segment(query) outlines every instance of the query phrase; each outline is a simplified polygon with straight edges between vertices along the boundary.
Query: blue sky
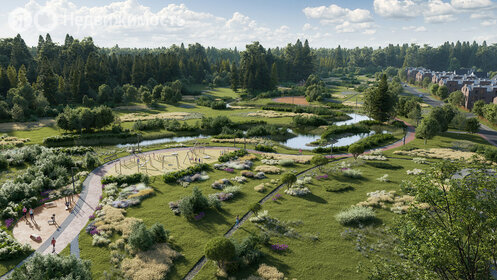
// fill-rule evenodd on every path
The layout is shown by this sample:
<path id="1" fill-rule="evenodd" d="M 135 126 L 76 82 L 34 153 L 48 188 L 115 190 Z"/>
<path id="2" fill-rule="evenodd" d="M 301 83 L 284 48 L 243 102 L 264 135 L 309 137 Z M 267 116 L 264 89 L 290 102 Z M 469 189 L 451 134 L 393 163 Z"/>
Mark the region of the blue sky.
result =
<path id="1" fill-rule="evenodd" d="M 182 43 L 187 44 L 197 42 L 207 46 L 243 48 L 248 42 L 259 41 L 266 47 L 283 46 L 298 39 L 309 39 L 312 47 L 354 47 L 370 46 L 374 47 L 405 43 L 429 44 L 435 46 L 447 41 L 472 41 L 497 43 L 497 0 L 361 0 L 357 1 L 289 0 L 223 0 L 219 1 L 197 0 L 172 1 L 136 0 L 29 0 L 17 1 L 3 1 L 0 13 L 0 37 L 10 37 L 20 33 L 29 45 L 35 45 L 39 34 L 50 33 L 55 41 L 62 42 L 66 32 L 78 38 L 91 36 L 98 45 L 110 47 L 117 44 L 124 47 L 156 47 Z"/>

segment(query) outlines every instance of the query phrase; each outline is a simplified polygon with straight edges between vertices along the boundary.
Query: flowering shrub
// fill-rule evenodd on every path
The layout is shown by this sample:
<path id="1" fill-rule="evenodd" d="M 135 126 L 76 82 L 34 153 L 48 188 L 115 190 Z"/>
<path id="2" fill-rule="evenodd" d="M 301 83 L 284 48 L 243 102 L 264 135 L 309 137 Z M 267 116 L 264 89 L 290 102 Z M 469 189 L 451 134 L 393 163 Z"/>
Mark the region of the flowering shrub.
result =
<path id="1" fill-rule="evenodd" d="M 344 169 L 343 168 L 342 173 L 345 177 L 353 178 L 357 179 L 362 177 L 362 172 L 358 170 L 352 169 Z"/>
<path id="2" fill-rule="evenodd" d="M 369 155 L 365 154 L 367 155 L 362 155 L 358 156 L 358 159 L 369 160 L 386 161 L 388 160 L 385 156 L 381 155 Z"/>
<path id="3" fill-rule="evenodd" d="M 224 168 L 223 170 L 229 173 L 233 173 L 234 171 L 234 169 L 232 168 Z"/>
<path id="4" fill-rule="evenodd" d="M 288 245 L 284 244 L 273 244 L 272 246 L 271 244 L 271 249 L 275 251 L 286 251 L 289 247 Z"/>
<path id="5" fill-rule="evenodd" d="M 276 267 L 269 266 L 265 264 L 261 264 L 258 269 L 257 272 L 262 278 L 263 279 L 278 280 L 282 280 L 284 279 L 284 275 L 281 271 L 280 273 Z"/>
<path id="6" fill-rule="evenodd" d="M 326 174 L 322 175 L 316 176 L 316 179 L 319 180 L 325 180 L 329 178 L 330 177 Z"/>
<path id="7" fill-rule="evenodd" d="M 27 244 L 21 244 L 6 232 L 2 230 L 0 230 L 0 242 L 1 246 L 0 255 L 0 260 L 9 260 L 25 254 L 26 254 L 31 251 L 31 247 Z"/>
<path id="8" fill-rule="evenodd" d="M 375 214 L 372 208 L 368 207 L 358 206 L 353 206 L 348 209 L 340 212 L 335 216 L 335 217 L 338 222 L 343 225 L 352 225 L 363 224 L 371 222 L 375 219 Z"/>
<path id="9" fill-rule="evenodd" d="M 376 179 L 377 180 L 381 182 L 390 182 L 389 176 L 388 174 L 384 174 L 383 176 Z"/>
<path id="10" fill-rule="evenodd" d="M 284 192 L 289 195 L 296 196 L 303 196 L 308 194 L 311 193 L 310 189 L 306 187 L 291 187 L 293 188 L 286 189 Z"/>
<path id="11" fill-rule="evenodd" d="M 282 195 L 281 194 L 277 194 L 275 195 L 274 195 L 272 199 L 273 201 L 277 201 Z"/>
<path id="12" fill-rule="evenodd" d="M 95 215 L 93 214 L 89 216 L 90 221 L 91 220 L 94 220 L 95 219 Z"/>
<path id="13" fill-rule="evenodd" d="M 424 171 L 420 169 L 414 168 L 416 169 L 410 170 L 408 170 L 406 171 L 407 175 L 417 175 L 424 174 Z"/>
<path id="14" fill-rule="evenodd" d="M 426 158 L 417 157 L 412 159 L 413 161 L 414 162 L 418 164 L 428 164 L 428 162 Z"/>
<path id="15" fill-rule="evenodd" d="M 5 224 L 6 228 L 10 228 L 13 224 L 14 220 L 13 218 L 10 218 L 5 220 Z"/>

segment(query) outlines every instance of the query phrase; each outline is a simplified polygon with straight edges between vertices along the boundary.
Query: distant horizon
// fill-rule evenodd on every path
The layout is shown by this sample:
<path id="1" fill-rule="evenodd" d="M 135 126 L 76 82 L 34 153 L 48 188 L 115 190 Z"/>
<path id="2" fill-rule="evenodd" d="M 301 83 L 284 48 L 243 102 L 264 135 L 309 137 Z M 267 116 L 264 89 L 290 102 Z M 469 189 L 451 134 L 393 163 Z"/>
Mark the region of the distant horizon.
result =
<path id="1" fill-rule="evenodd" d="M 8 38 L 20 33 L 28 46 L 36 46 L 40 34 L 50 33 L 54 42 L 63 43 L 66 33 L 76 38 L 92 37 L 96 45 L 109 49 L 117 44 L 121 48 L 151 48 L 168 47 L 172 45 L 199 43 L 207 47 L 239 49 L 243 50 L 247 44 L 258 41 L 267 48 L 283 47 L 296 41 L 308 39 L 312 48 L 334 48 L 338 46 L 349 49 L 357 47 L 385 47 L 389 45 L 416 44 L 422 46 L 427 44 L 435 48 L 447 42 L 465 41 L 492 44 L 497 43 L 495 28 L 497 24 L 497 4 L 495 0 L 367 0 L 349 1 L 343 0 L 331 1 L 317 0 L 299 1 L 295 0 L 253 1 L 249 3 L 225 0 L 215 1 L 189 0 L 182 1 L 126 0 L 85 1 L 81 0 L 24 0 L 4 4 L 0 16 L 0 38 Z"/>

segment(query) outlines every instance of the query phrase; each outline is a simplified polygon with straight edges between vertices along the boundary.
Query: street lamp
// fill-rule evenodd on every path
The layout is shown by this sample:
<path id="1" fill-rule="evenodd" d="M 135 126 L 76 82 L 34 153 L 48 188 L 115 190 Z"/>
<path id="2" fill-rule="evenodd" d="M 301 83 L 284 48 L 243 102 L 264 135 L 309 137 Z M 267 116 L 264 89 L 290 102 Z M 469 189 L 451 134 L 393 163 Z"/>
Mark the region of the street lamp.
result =
<path id="1" fill-rule="evenodd" d="M 73 195 L 76 194 L 75 185 L 74 174 L 73 170 L 79 168 L 77 167 L 71 167 L 72 182 L 73 188 Z M 71 196 L 71 201 L 73 198 L 73 196 Z"/>

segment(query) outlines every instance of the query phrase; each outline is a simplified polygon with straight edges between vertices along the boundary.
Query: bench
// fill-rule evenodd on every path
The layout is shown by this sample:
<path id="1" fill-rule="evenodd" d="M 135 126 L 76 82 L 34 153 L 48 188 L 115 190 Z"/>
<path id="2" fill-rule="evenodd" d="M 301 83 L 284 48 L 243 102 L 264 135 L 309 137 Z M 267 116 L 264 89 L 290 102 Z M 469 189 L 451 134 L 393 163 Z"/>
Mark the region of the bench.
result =
<path id="1" fill-rule="evenodd" d="M 48 208 L 55 207 L 56 207 L 56 203 L 54 202 L 46 202 L 48 203 L 44 203 L 44 207 Z"/>
<path id="2" fill-rule="evenodd" d="M 41 242 L 42 240 L 40 235 L 36 234 L 31 234 L 30 237 L 31 239 L 37 242 Z"/>

